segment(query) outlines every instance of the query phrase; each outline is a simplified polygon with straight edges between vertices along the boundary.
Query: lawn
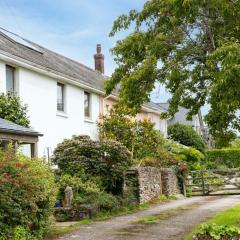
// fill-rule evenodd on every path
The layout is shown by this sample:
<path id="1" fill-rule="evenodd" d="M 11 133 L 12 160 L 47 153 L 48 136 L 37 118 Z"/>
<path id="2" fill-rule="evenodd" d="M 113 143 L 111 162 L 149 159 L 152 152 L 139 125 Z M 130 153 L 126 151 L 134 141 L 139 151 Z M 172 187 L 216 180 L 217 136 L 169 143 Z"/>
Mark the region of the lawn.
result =
<path id="1" fill-rule="evenodd" d="M 218 225 L 223 225 L 240 227 L 240 205 L 238 205 L 233 207 L 232 207 L 219 213 L 212 218 L 205 222 L 208 224 L 210 224 L 214 223 Z M 201 224 L 197 226 L 196 226 L 192 232 L 186 236 L 185 240 L 191 240 L 193 235 L 198 231 L 201 225 Z"/>

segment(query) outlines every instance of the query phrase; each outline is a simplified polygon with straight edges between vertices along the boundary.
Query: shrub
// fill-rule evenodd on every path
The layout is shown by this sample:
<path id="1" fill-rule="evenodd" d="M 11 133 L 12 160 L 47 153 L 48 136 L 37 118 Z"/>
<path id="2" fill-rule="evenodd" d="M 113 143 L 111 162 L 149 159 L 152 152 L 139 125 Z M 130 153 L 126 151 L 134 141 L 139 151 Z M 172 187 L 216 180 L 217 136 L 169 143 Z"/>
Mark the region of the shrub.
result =
<path id="1" fill-rule="evenodd" d="M 220 166 L 224 166 L 230 168 L 236 168 L 240 167 L 240 149 L 212 149 L 206 151 L 206 159 L 210 168 L 217 168 Z"/>
<path id="2" fill-rule="evenodd" d="M 27 116 L 27 106 L 22 104 L 18 96 L 14 95 L 10 93 L 6 94 L 2 93 L 0 95 L 0 118 L 2 118 L 13 122 L 20 125 L 27 127 L 29 127 L 30 123 L 30 122 Z"/>
<path id="3" fill-rule="evenodd" d="M 101 116 L 99 124 L 98 123 L 100 136 L 103 139 L 110 139 L 115 140 L 120 142 L 129 149 L 132 153 L 134 159 L 141 159 L 148 156 L 154 156 L 156 153 L 159 145 L 163 145 L 165 140 L 163 136 L 154 128 L 154 123 L 146 119 L 140 121 L 134 120 L 132 116 L 123 113 L 121 109 L 111 109 L 110 114 L 105 116 Z"/>
<path id="4" fill-rule="evenodd" d="M 20 239 L 15 236 L 27 235 L 30 237 L 25 239 L 41 239 L 45 232 L 49 224 L 49 218 L 52 214 L 53 208 L 55 201 L 56 188 L 54 175 L 44 163 L 39 160 L 29 159 L 23 156 L 16 154 L 14 150 L 7 150 L 0 153 L 0 233 L 0 239 Z"/>
<path id="5" fill-rule="evenodd" d="M 153 158 L 146 158 L 142 160 L 141 159 L 140 165 L 143 166 L 149 166 L 161 168 L 164 167 L 176 167 L 182 172 L 188 171 L 187 170 L 188 168 L 186 163 L 180 159 L 174 154 L 168 151 L 163 149 L 159 149 L 158 152 L 158 154 Z"/>
<path id="6" fill-rule="evenodd" d="M 190 126 L 178 123 L 171 125 L 168 128 L 168 134 L 169 138 L 182 144 L 186 146 L 194 147 L 195 148 L 201 152 L 203 153 L 205 150 L 205 145 L 202 139 L 192 127 Z"/>
<path id="7" fill-rule="evenodd" d="M 239 148 L 240 150 L 240 138 L 237 138 L 230 143 L 230 148 Z"/>
<path id="8" fill-rule="evenodd" d="M 77 195 L 74 200 L 74 207 L 77 208 L 83 204 L 87 204 L 87 205 L 91 204 L 94 208 L 96 208 L 100 210 L 110 210 L 118 206 L 119 204 L 119 203 L 116 197 L 111 194 L 104 192 L 94 192 L 96 193 L 91 192 L 93 193 L 83 194 L 77 194 Z"/>
<path id="9" fill-rule="evenodd" d="M 200 230 L 195 239 L 210 239 L 215 240 L 226 239 L 235 239 L 235 238 L 235 237 L 239 237 L 240 233 L 240 228 L 233 226 L 210 224 L 205 224 L 202 224 Z M 239 239 L 240 238 L 236 238 L 237 239 Z"/>
<path id="10" fill-rule="evenodd" d="M 95 177 L 100 178 L 104 190 L 111 192 L 119 191 L 119 185 L 122 181 L 124 173 L 132 164 L 131 155 L 127 148 L 120 143 L 115 141 L 107 140 L 100 142 L 91 140 L 88 136 L 73 136 L 73 138 L 68 140 L 64 140 L 54 151 L 54 163 L 57 164 L 62 172 L 81 177 L 82 175 L 86 175 L 89 179 Z"/>

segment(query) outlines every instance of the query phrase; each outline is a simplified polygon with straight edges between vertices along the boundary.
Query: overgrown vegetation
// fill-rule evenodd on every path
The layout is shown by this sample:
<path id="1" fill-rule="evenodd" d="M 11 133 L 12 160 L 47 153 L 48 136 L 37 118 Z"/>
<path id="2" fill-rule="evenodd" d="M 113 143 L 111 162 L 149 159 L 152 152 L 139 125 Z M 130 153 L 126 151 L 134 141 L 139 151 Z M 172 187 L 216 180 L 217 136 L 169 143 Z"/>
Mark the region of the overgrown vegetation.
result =
<path id="1" fill-rule="evenodd" d="M 206 151 L 206 163 L 208 166 L 208 168 L 218 168 L 222 166 L 222 167 L 229 168 L 236 168 L 240 167 L 240 149 L 235 149 L 228 148 L 224 149 L 210 149 Z"/>
<path id="2" fill-rule="evenodd" d="M 192 127 L 190 126 L 179 123 L 175 123 L 175 124 L 168 126 L 168 137 L 173 140 L 182 144 L 186 146 L 193 147 L 200 151 L 200 152 L 204 153 L 205 149 L 205 145 L 202 139 Z"/>
<path id="3" fill-rule="evenodd" d="M 129 149 L 130 153 L 131 151 L 134 159 L 140 159 L 146 157 L 154 156 L 160 146 L 164 144 L 165 140 L 163 136 L 154 127 L 154 123 L 147 119 L 143 120 L 135 120 L 133 116 L 128 114 L 127 109 L 120 107 L 111 109 L 109 115 L 101 116 L 99 123 L 98 122 L 99 127 L 100 139 L 111 139 L 120 142 Z"/>
<path id="4" fill-rule="evenodd" d="M 9 93 L 6 94 L 2 93 L 0 95 L 0 118 L 2 118 L 13 122 L 22 126 L 28 127 L 30 126 L 30 122 L 28 117 L 27 114 L 27 106 L 22 104 L 19 97 L 16 95 Z"/>
<path id="5" fill-rule="evenodd" d="M 11 239 L 16 240 L 20 239 L 23 240 L 38 240 L 42 238 L 50 224 L 50 218 L 53 212 L 53 207 L 55 203 L 57 188 L 55 182 L 54 174 L 50 170 L 48 166 L 39 159 L 28 159 L 28 158 L 18 154 L 13 149 L 9 149 L 5 151 L 0 151 L 0 232 L 0 240 L 7 240 Z"/>

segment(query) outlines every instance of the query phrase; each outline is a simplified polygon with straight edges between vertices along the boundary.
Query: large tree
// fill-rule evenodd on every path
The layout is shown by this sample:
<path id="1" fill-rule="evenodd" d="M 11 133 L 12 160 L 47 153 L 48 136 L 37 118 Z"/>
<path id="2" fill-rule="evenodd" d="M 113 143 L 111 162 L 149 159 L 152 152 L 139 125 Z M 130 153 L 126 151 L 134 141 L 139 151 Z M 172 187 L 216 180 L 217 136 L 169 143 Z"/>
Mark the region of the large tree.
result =
<path id="1" fill-rule="evenodd" d="M 106 85 L 106 93 L 110 94 L 116 86 L 120 83 L 120 96 L 121 102 L 132 108 L 134 112 L 138 111 L 143 103 L 149 100 L 150 93 L 153 89 L 156 81 L 164 85 L 171 94 L 170 105 L 168 115 L 174 115 L 180 105 L 189 109 L 189 117 L 197 113 L 201 106 L 209 104 L 210 110 L 205 119 L 209 126 L 212 134 L 219 136 L 228 134 L 230 129 L 240 129 L 240 119 L 236 112 L 240 109 L 240 11 L 240 0 L 148 0 L 141 11 L 133 10 L 126 15 L 120 16 L 115 22 L 110 36 L 114 36 L 119 31 L 128 29 L 132 32 L 125 38 L 118 41 L 112 51 L 115 56 L 117 67 L 110 80 Z"/>

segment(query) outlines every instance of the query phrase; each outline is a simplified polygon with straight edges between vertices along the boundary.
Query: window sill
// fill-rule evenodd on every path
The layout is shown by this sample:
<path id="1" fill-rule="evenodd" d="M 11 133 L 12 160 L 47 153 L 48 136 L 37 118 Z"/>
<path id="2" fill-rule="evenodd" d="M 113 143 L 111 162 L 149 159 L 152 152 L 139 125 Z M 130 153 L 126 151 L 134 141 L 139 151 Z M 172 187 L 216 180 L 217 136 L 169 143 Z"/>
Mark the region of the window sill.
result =
<path id="1" fill-rule="evenodd" d="M 56 116 L 63 117 L 64 118 L 68 118 L 68 115 L 66 113 L 62 112 L 57 112 Z"/>
<path id="2" fill-rule="evenodd" d="M 85 117 L 84 122 L 90 123 L 94 123 L 94 121 L 92 119 L 86 118 Z"/>

